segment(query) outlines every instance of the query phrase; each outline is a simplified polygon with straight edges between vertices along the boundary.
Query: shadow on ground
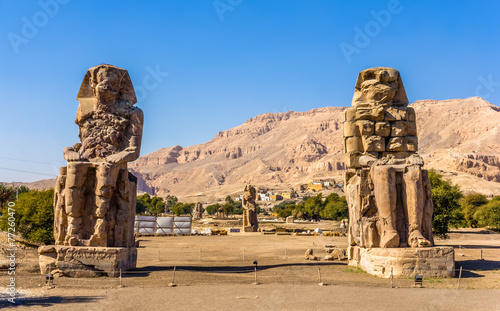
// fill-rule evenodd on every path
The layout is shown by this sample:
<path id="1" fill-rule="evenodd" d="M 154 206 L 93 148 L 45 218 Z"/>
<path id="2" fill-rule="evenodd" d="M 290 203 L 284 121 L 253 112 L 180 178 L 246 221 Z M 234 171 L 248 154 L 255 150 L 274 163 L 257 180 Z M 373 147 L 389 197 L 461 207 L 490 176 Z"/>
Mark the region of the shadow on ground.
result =
<path id="1" fill-rule="evenodd" d="M 456 261 L 455 265 L 456 267 L 456 277 L 458 277 L 460 266 L 462 267 L 462 278 L 485 277 L 475 272 L 483 271 L 487 271 L 500 270 L 500 261 L 478 260 L 465 260 L 463 261 Z"/>
<path id="2" fill-rule="evenodd" d="M 454 245 L 448 244 L 440 244 L 436 246 L 447 246 L 454 247 L 456 251 L 458 251 L 460 246 L 463 249 L 500 249 L 500 245 L 476 245 L 458 244 L 452 244 Z"/>
<path id="3" fill-rule="evenodd" d="M 180 265 L 175 267 L 177 271 L 193 271 L 197 272 L 220 273 L 249 273 L 254 272 L 255 265 L 236 266 L 198 266 L 200 265 L 192 266 Z M 128 271 L 124 273 L 124 277 L 147 277 L 151 272 L 169 271 L 173 270 L 174 266 L 144 266 L 146 267 L 139 268 L 132 271 Z M 257 265 L 258 270 L 265 270 L 274 268 L 294 266 L 330 266 L 341 265 L 345 266 L 347 262 L 318 262 L 312 263 L 290 263 L 270 265 Z"/>
<path id="4" fill-rule="evenodd" d="M 25 306 L 34 306 L 49 307 L 55 304 L 69 304 L 88 303 L 92 303 L 102 299 L 102 297 L 86 296 L 63 297 L 59 296 L 53 296 L 49 297 L 16 298 L 15 302 L 17 303 L 14 304 L 5 300 L 0 301 L 0 308 L 10 307 Z M 72 306 L 68 305 L 68 309 L 72 309 Z"/>

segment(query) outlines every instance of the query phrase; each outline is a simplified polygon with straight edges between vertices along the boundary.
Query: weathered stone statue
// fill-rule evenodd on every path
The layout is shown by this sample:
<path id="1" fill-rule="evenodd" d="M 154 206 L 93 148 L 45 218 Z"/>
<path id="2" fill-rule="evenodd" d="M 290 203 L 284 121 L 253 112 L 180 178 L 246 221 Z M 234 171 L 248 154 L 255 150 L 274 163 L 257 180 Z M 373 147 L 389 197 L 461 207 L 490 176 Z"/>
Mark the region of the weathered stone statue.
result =
<path id="1" fill-rule="evenodd" d="M 244 209 L 243 214 L 243 232 L 258 232 L 258 225 L 257 212 L 255 202 L 256 196 L 256 192 L 255 188 L 251 185 L 246 185 L 242 199 L 242 205 Z"/>
<path id="2" fill-rule="evenodd" d="M 194 218 L 197 219 L 201 219 L 203 218 L 203 214 L 204 210 L 203 205 L 201 202 L 197 202 L 195 205 L 194 212 Z"/>
<path id="3" fill-rule="evenodd" d="M 379 67 L 364 70 L 358 75 L 353 100 L 353 107 L 345 110 L 343 126 L 347 172 L 345 178 L 345 191 L 349 206 L 349 258 L 351 264 L 363 266 L 364 262 L 371 255 L 365 252 L 377 248 L 415 248 L 430 247 L 434 245 L 432 233 L 432 217 L 433 209 L 430 184 L 426 170 L 422 169 L 424 162 L 417 152 L 418 146 L 416 120 L 414 109 L 409 106 L 405 91 L 399 72 L 391 68 Z M 450 272 L 446 271 L 436 273 L 442 275 Z M 381 273 L 386 275 L 390 269 L 386 270 Z"/>
<path id="4" fill-rule="evenodd" d="M 224 207 L 223 205 L 219 207 L 217 211 L 217 218 L 219 218 L 223 219 L 225 217 L 224 214 Z"/>
<path id="5" fill-rule="evenodd" d="M 57 252 L 55 266 L 60 265 L 63 273 L 71 274 L 69 267 L 78 268 L 78 256 L 90 258 L 111 252 L 110 248 L 118 248 L 118 257 L 107 263 L 115 268 L 107 270 L 135 268 L 136 253 L 133 228 L 136 202 L 136 178 L 127 171 L 127 163 L 135 160 L 139 157 L 143 125 L 143 112 L 134 106 L 137 100 L 131 80 L 126 70 L 110 65 L 100 65 L 89 69 L 84 78 L 77 96 L 79 103 L 75 122 L 79 127 L 79 135 L 81 142 L 64 149 L 64 157 L 68 162 L 67 167 L 62 167 L 56 183 L 54 203 L 55 213 L 54 236 L 56 245 L 65 247 L 49 247 L 40 249 L 41 255 L 50 256 L 51 252 Z M 80 266 L 93 266 L 82 261 Z M 69 259 L 65 254 L 72 253 Z"/>

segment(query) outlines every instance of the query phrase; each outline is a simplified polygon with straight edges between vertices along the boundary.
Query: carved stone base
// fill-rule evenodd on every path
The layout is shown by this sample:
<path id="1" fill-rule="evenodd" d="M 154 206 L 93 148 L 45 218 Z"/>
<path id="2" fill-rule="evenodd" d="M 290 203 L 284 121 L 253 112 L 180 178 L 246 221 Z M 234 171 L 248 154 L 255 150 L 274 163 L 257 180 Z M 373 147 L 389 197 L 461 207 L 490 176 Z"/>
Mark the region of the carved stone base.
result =
<path id="1" fill-rule="evenodd" d="M 454 251 L 453 247 L 437 247 L 415 248 L 363 248 L 356 246 L 352 246 L 348 248 L 349 258 L 349 265 L 361 268 L 370 274 L 387 278 L 391 277 L 391 266 L 393 270 L 394 277 L 413 277 L 419 275 L 426 277 L 454 277 L 455 269 Z"/>
<path id="2" fill-rule="evenodd" d="M 50 265 L 51 273 L 72 277 L 96 277 L 106 275 L 113 277 L 119 276 L 120 269 L 123 271 L 131 269 L 135 269 L 137 260 L 137 249 L 134 247 L 129 248 L 111 247 L 96 247 L 74 246 L 51 245 L 39 247 L 38 251 L 39 255 L 39 263 L 42 274 L 46 274 Z"/>
<path id="3" fill-rule="evenodd" d="M 243 232 L 258 232 L 258 229 L 253 226 L 244 226 L 243 228 Z"/>

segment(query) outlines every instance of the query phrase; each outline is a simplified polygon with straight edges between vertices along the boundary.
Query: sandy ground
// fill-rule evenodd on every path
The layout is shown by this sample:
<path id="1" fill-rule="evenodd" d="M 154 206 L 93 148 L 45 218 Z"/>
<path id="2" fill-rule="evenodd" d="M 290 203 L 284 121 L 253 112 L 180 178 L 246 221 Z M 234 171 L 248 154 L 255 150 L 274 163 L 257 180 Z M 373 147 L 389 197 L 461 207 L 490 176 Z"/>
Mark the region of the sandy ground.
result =
<path id="1" fill-rule="evenodd" d="M 36 253 L 32 250 L 21 251 L 19 257 L 19 272 L 15 284 L 20 295 L 15 306 L 5 301 L 6 297 L 8 277 L 6 271 L 0 271 L 1 298 L 0 307 L 9 307 L 18 310 L 149 310 L 157 309 L 194 310 L 432 310 L 500 310 L 500 235 L 477 229 L 464 229 L 452 233 L 449 240 L 437 240 L 437 245 L 450 245 L 456 247 L 456 266 L 463 268 L 461 284 L 458 290 L 458 278 L 448 279 L 444 278 L 424 279 L 424 288 L 414 288 L 412 278 L 395 279 L 395 288 L 390 288 L 390 280 L 371 276 L 355 268 L 347 266 L 345 261 L 307 261 L 303 259 L 306 248 L 313 248 L 316 256 L 324 256 L 323 246 L 327 243 L 346 248 L 348 240 L 344 237 L 273 235 L 263 235 L 256 233 L 238 233 L 222 236 L 139 237 L 138 268 L 123 275 L 121 288 L 119 279 L 106 277 L 81 279 L 67 278 L 56 278 L 54 288 L 45 287 L 43 277 L 36 273 Z M 261 284 L 255 285 L 254 263 L 255 259 L 258 263 L 257 281 Z M 328 286 L 319 286 L 319 268 L 321 279 Z M 174 280 L 176 287 L 167 286 Z M 173 267 L 177 272 L 173 280 Z M 484 260 L 480 260 L 481 250 Z"/>

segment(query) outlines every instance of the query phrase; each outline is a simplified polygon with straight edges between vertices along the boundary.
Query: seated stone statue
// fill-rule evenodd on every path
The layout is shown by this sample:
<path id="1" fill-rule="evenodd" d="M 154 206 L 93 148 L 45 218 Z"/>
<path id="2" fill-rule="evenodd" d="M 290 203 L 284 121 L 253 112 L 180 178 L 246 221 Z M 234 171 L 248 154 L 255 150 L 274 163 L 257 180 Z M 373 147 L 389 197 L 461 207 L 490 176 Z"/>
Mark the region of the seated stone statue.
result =
<path id="1" fill-rule="evenodd" d="M 79 127 L 79 137 L 82 142 L 64 149 L 64 157 L 68 162 L 67 167 L 63 167 L 57 181 L 55 192 L 55 226 L 54 234 L 57 245 L 80 246 L 134 247 L 133 227 L 136 199 L 136 178 L 127 171 L 127 162 L 134 161 L 139 157 L 143 124 L 143 112 L 134 106 L 137 100 L 130 78 L 126 70 L 109 65 L 99 65 L 88 70 L 77 96 L 79 103 L 75 122 Z"/>
<path id="2" fill-rule="evenodd" d="M 358 75 L 353 100 L 353 107 L 345 110 L 343 127 L 346 161 L 348 169 L 345 182 L 346 197 L 349 205 L 349 242 L 351 246 L 392 248 L 399 247 L 425 247 L 433 245 L 432 228 L 432 216 L 433 210 L 430 185 L 426 170 L 422 170 L 423 160 L 417 153 L 418 142 L 414 108 L 407 107 L 408 101 L 399 72 L 391 68 L 379 67 L 364 70 Z"/>
<path id="3" fill-rule="evenodd" d="M 258 232 L 258 223 L 256 206 L 255 202 L 256 196 L 256 192 L 255 188 L 251 185 L 246 185 L 244 191 L 242 198 L 242 205 L 244 209 L 243 220 L 243 228 L 245 232 Z"/>

